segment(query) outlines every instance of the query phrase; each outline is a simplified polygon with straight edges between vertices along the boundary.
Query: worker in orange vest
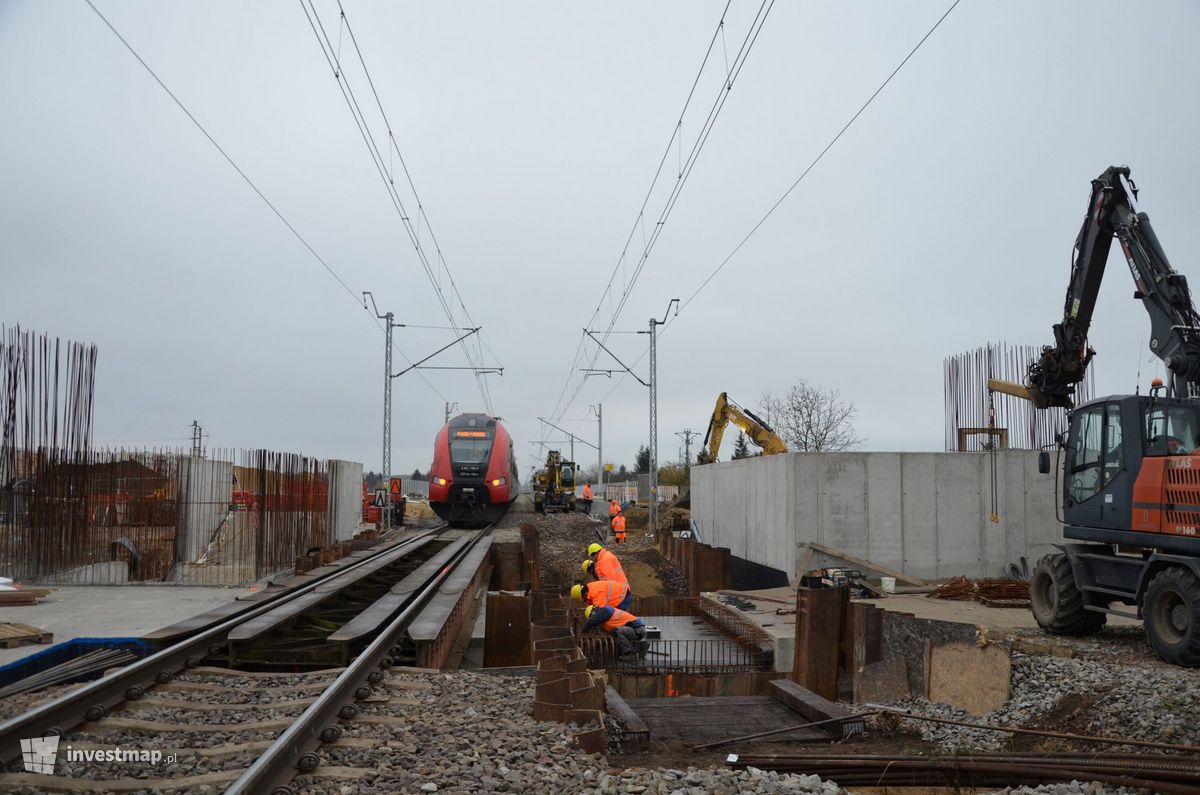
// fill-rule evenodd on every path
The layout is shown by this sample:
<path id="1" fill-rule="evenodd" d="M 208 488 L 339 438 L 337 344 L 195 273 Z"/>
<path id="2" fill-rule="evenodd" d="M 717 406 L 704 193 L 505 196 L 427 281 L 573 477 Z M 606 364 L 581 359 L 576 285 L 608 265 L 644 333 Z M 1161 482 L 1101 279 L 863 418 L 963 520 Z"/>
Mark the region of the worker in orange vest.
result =
<path id="1" fill-rule="evenodd" d="M 620 512 L 611 519 L 612 527 L 617 544 L 626 544 L 626 521 L 623 513 Z"/>
<path id="2" fill-rule="evenodd" d="M 627 585 L 619 582 L 594 579 L 586 584 L 575 584 L 571 590 L 571 596 L 576 602 L 599 607 L 610 607 L 627 610 L 631 602 L 631 595 Z"/>
<path id="3" fill-rule="evenodd" d="M 582 500 L 585 513 L 590 515 L 591 513 L 593 501 L 593 493 L 589 482 L 585 482 L 582 492 Z"/>
<path id="4" fill-rule="evenodd" d="M 617 556 L 597 543 L 591 543 L 587 549 L 589 558 L 583 562 L 582 569 L 585 574 L 593 574 L 598 580 L 609 580 L 621 583 L 628 587 L 628 579 Z"/>
<path id="5" fill-rule="evenodd" d="M 589 606 L 585 610 L 585 621 L 582 632 L 587 632 L 598 628 L 610 634 L 616 641 L 619 659 L 626 660 L 634 659 L 639 652 L 644 652 L 648 647 L 644 622 L 632 614 L 618 608 Z"/>
<path id="6" fill-rule="evenodd" d="M 621 511 L 620 505 L 615 498 L 610 501 L 609 510 L 610 515 L 610 519 Z"/>

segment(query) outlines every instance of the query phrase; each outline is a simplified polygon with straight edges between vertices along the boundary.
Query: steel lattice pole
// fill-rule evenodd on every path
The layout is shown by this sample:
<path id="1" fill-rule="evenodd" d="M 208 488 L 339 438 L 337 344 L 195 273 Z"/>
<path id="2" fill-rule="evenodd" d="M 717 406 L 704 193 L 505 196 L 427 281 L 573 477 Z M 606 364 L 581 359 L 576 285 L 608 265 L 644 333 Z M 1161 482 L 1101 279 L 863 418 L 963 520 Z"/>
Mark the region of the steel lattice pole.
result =
<path id="1" fill-rule="evenodd" d="M 391 528 L 391 506 L 390 479 L 392 427 L 391 409 L 392 397 L 392 353 L 393 313 L 389 312 L 385 316 L 385 378 L 383 412 L 382 470 L 385 493 L 385 498 L 382 517 L 384 528 Z"/>
<path id="2" fill-rule="evenodd" d="M 650 437 L 649 460 L 650 489 L 649 500 L 649 524 L 647 530 L 648 534 L 656 534 L 657 530 L 658 498 L 657 437 L 657 374 L 656 351 L 656 328 L 659 323 L 653 316 L 650 320 L 649 372 L 650 377 L 649 392 L 649 429 Z"/>

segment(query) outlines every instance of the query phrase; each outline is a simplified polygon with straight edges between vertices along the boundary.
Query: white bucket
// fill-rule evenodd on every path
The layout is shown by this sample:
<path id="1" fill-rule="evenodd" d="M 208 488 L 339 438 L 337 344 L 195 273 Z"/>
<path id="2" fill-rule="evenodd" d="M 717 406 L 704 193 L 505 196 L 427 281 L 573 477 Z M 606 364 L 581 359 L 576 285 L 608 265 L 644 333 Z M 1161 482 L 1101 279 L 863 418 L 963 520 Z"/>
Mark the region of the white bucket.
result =
<path id="1" fill-rule="evenodd" d="M 893 594 L 895 593 L 896 583 L 896 579 L 893 577 L 881 577 L 881 590 L 886 593 Z"/>

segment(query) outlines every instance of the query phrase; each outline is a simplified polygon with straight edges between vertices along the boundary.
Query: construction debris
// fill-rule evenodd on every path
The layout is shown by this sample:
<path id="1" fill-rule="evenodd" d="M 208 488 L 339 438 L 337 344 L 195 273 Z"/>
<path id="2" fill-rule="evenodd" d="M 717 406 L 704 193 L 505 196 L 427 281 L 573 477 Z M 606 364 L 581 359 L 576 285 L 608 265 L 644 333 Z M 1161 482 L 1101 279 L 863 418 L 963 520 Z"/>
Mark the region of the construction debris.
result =
<path id="1" fill-rule="evenodd" d="M 1030 585 L 1028 581 L 1017 581 L 1006 579 L 984 579 L 979 581 L 977 585 L 976 600 L 988 607 L 1030 607 Z"/>
<path id="2" fill-rule="evenodd" d="M 974 596 L 976 588 L 973 582 L 965 576 L 958 576 L 938 586 L 932 593 L 927 594 L 927 598 L 932 598 L 962 601 L 971 600 Z"/>
<path id="3" fill-rule="evenodd" d="M 947 581 L 928 594 L 927 598 L 962 601 L 975 600 L 986 606 L 993 607 L 1029 607 L 1029 583 L 1025 581 L 1017 581 L 1008 579 L 986 578 L 974 582 L 965 576 L 959 576 Z"/>

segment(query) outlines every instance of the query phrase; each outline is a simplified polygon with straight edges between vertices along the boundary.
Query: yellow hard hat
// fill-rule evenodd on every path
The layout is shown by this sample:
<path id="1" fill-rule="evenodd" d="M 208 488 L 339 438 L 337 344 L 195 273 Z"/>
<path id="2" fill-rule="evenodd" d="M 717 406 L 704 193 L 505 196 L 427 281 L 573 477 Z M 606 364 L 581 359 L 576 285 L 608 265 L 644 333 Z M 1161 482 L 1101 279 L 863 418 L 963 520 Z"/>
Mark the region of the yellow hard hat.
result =
<path id="1" fill-rule="evenodd" d="M 589 545 L 588 550 L 589 555 L 595 554 L 604 548 L 598 543 L 593 543 Z"/>
<path id="2" fill-rule="evenodd" d="M 583 573 L 586 574 L 591 570 L 594 564 L 590 559 L 589 559 L 582 562 L 581 568 Z"/>
<path id="3" fill-rule="evenodd" d="M 572 587 L 570 592 L 572 598 L 577 601 L 582 601 L 582 585 L 577 584 Z"/>
<path id="4" fill-rule="evenodd" d="M 589 605 L 584 609 L 584 614 L 585 618 L 589 618 L 595 606 Z"/>

